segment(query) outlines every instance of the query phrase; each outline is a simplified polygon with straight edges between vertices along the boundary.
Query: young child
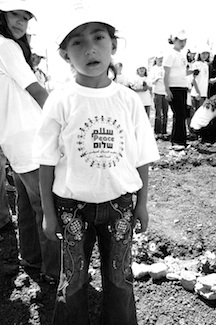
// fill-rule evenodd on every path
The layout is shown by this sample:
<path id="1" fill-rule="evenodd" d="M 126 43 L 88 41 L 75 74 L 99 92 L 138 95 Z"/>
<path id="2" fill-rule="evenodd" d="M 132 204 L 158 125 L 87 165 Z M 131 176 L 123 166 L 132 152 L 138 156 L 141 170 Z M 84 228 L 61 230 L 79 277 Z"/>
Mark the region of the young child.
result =
<path id="1" fill-rule="evenodd" d="M 150 110 L 152 102 L 152 86 L 149 79 L 147 75 L 147 70 L 144 66 L 140 66 L 137 70 L 137 75 L 134 82 L 131 86 L 131 88 L 137 92 L 142 102 L 148 116 L 149 118 L 150 116 Z"/>
<path id="2" fill-rule="evenodd" d="M 197 110 L 204 102 L 208 95 L 209 75 L 209 66 L 208 64 L 210 52 L 207 46 L 204 46 L 199 52 L 197 60 L 193 63 L 192 68 L 194 71 L 194 76 L 192 90 L 191 89 L 192 104 L 195 110 Z"/>
<path id="3" fill-rule="evenodd" d="M 155 58 L 155 63 L 153 66 L 150 71 L 151 80 L 153 87 L 154 98 L 155 114 L 154 130 L 156 137 L 156 139 L 160 138 L 161 139 L 166 139 L 167 137 L 167 132 L 168 110 L 168 103 L 165 96 L 166 96 L 164 81 L 164 69 L 162 65 L 163 61 L 163 55 L 162 53 L 158 53 Z"/>
<path id="4" fill-rule="evenodd" d="M 148 223 L 147 200 L 148 172 L 148 164 L 160 158 L 152 129 L 142 103 L 136 93 L 126 87 L 111 81 L 108 77 L 108 73 L 111 57 L 116 52 L 117 44 L 115 28 L 106 17 L 95 18 L 95 12 L 79 8 L 70 18 L 69 24 L 58 38 L 60 54 L 76 71 L 76 80 L 66 84 L 64 89 L 52 91 L 44 107 L 44 120 L 36 138 L 35 152 L 40 164 L 40 172 L 41 192 L 44 209 L 44 230 L 47 237 L 55 241 L 62 235 L 62 267 L 55 308 L 53 324 L 90 325 L 88 310 L 88 269 L 94 244 L 97 239 L 101 257 L 101 268 L 103 292 L 103 302 L 101 318 L 101 324 L 112 325 L 120 324 L 129 325 L 137 324 L 134 296 L 132 282 L 132 272 L 130 268 L 132 235 L 137 218 L 141 221 L 141 231 L 145 231 Z M 137 202 L 134 210 L 132 197 L 135 191 L 137 195 Z"/>
<path id="5" fill-rule="evenodd" d="M 128 87 L 130 83 L 127 77 L 124 73 L 122 73 L 123 68 L 123 64 L 120 62 L 119 62 L 115 64 L 116 74 L 115 82 L 116 82 L 125 86 Z"/>
<path id="6" fill-rule="evenodd" d="M 187 78 L 186 76 L 188 72 L 187 67 L 187 61 L 185 56 L 181 53 L 186 44 L 187 40 L 187 35 L 185 30 L 181 30 L 170 36 L 172 37 L 168 40 L 169 44 L 173 44 L 173 48 L 166 56 L 163 61 L 164 71 L 164 81 L 166 94 L 166 98 L 168 101 L 173 113 L 173 119 L 171 137 L 171 149 L 178 151 L 185 150 L 187 147 L 187 137 L 186 124 L 187 106 L 186 102 L 187 98 Z"/>
<path id="7" fill-rule="evenodd" d="M 0 145 L 12 168 L 13 168 L 18 195 L 17 199 L 18 211 L 19 243 L 21 258 L 20 264 L 25 267 L 36 268 L 41 271 L 45 278 L 51 276 L 57 280 L 59 275 L 60 260 L 58 256 L 60 252 L 60 248 L 58 244 L 47 239 L 43 232 L 42 227 L 43 211 L 42 211 L 39 187 L 39 165 L 33 161 L 32 152 L 33 140 L 42 116 L 42 107 L 48 95 L 44 88 L 40 86 L 32 69 L 31 52 L 26 33 L 29 20 L 35 17 L 35 10 L 31 5 L 31 1 L 20 0 L 6 1 L 0 0 L 0 87 L 1 91 L 0 100 Z"/>

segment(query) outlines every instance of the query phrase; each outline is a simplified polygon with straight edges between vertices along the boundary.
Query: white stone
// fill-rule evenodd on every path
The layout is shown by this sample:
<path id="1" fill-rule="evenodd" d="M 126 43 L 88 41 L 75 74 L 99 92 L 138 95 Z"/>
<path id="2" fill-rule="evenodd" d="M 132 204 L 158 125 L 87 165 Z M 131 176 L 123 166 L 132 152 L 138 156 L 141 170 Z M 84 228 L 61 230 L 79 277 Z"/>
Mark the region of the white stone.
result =
<path id="1" fill-rule="evenodd" d="M 181 273 L 181 284 L 184 288 L 185 289 L 189 291 L 194 291 L 194 289 L 196 282 L 196 273 L 189 271 L 184 271 L 182 272 Z"/>
<path id="2" fill-rule="evenodd" d="M 213 274 L 209 274 L 205 276 L 199 277 L 197 281 L 205 287 L 209 288 L 210 289 L 216 285 L 216 273 L 211 273 Z"/>
<path id="3" fill-rule="evenodd" d="M 205 276 L 202 276 L 197 279 L 197 282 L 195 286 L 195 292 L 196 292 L 206 299 L 209 300 L 216 300 L 216 291 L 215 293 L 216 285 L 216 273 L 212 273 Z"/>
<path id="4" fill-rule="evenodd" d="M 179 274 L 171 272 L 168 272 L 166 275 L 166 277 L 167 279 L 172 281 L 179 280 L 181 279 L 179 278 L 181 278 Z"/>
<path id="5" fill-rule="evenodd" d="M 160 263 L 155 263 L 150 266 L 150 268 L 149 272 L 150 276 L 154 279 L 160 279 L 166 277 L 168 267 L 167 269 L 167 267 L 165 263 L 159 262 Z"/>
<path id="6" fill-rule="evenodd" d="M 149 270 L 150 266 L 144 263 L 139 263 L 141 264 L 134 262 L 133 261 L 131 268 L 132 266 L 132 269 L 133 275 L 135 279 L 139 279 L 148 274 L 149 272 Z"/>

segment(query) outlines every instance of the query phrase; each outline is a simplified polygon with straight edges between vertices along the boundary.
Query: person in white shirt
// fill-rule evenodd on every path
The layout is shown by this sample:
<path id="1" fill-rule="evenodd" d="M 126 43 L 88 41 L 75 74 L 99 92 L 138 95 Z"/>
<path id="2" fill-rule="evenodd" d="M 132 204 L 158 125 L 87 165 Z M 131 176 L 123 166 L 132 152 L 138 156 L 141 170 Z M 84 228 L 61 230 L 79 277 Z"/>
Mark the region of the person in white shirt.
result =
<path id="1" fill-rule="evenodd" d="M 208 99 L 205 100 L 203 104 L 196 111 L 191 120 L 190 126 L 193 133 L 194 132 L 197 136 L 198 134 L 203 142 L 215 143 L 216 141 L 216 95 L 214 95 Z"/>
<path id="2" fill-rule="evenodd" d="M 44 88 L 40 86 L 32 69 L 31 52 L 26 33 L 29 20 L 35 16 L 35 11 L 30 2 L 24 0 L 4 1 L 0 0 L 0 87 L 1 91 L 0 102 L 0 145 L 14 172 L 15 181 L 18 194 L 17 200 L 18 210 L 19 244 L 21 256 L 20 264 L 25 267 L 31 267 L 38 268 L 45 277 L 51 276 L 57 279 L 59 275 L 59 270 L 60 262 L 59 258 L 60 246 L 47 239 L 42 229 L 42 222 L 43 212 L 41 204 L 39 188 L 39 165 L 33 161 L 32 152 L 33 140 L 38 126 L 41 121 L 42 113 L 42 107 L 48 95 Z"/>
<path id="3" fill-rule="evenodd" d="M 148 76 L 147 70 L 146 67 L 142 66 L 141 66 L 137 68 L 137 74 L 132 83 L 130 83 L 130 88 L 137 92 L 142 102 L 148 116 L 149 118 L 150 116 L 150 111 L 152 103 L 152 85 L 149 77 Z"/>
<path id="4" fill-rule="evenodd" d="M 167 138 L 167 131 L 168 109 L 168 102 L 166 98 L 166 95 L 164 81 L 164 69 L 162 65 L 163 61 L 163 55 L 164 54 L 160 53 L 155 57 L 155 63 L 151 69 L 150 72 L 151 81 L 153 86 L 154 101 L 155 107 L 155 114 L 154 131 L 157 139 L 158 138 Z"/>
<path id="5" fill-rule="evenodd" d="M 206 48 L 203 48 L 199 51 L 197 60 L 193 63 L 192 68 L 194 71 L 194 76 L 192 90 L 191 89 L 192 104 L 195 110 L 197 110 L 203 103 L 207 97 L 208 96 L 209 76 L 209 66 L 208 64 L 210 52 L 207 46 L 204 47 Z"/>
<path id="6" fill-rule="evenodd" d="M 181 53 L 182 49 L 185 47 L 187 40 L 187 36 L 185 30 L 180 30 L 179 32 L 175 33 L 169 41 L 170 43 L 174 45 L 172 50 L 170 52 L 164 59 L 163 64 L 165 72 L 164 79 L 165 88 L 167 96 L 166 97 L 171 107 L 173 114 L 173 121 L 171 137 L 172 149 L 177 150 L 184 150 L 187 146 L 186 118 L 187 114 L 187 107 L 186 103 L 187 99 L 187 63 L 186 56 Z"/>
<path id="7" fill-rule="evenodd" d="M 44 116 L 42 125 L 35 140 L 35 157 L 40 165 L 41 194 L 44 207 L 44 230 L 48 238 L 55 241 L 62 236 L 62 259 L 61 278 L 58 288 L 53 325 L 69 324 L 90 324 L 88 309 L 88 269 L 93 247 L 97 238 L 100 251 L 103 293 L 103 304 L 101 318 L 101 323 L 112 324 L 137 325 L 137 321 L 132 281 L 132 272 L 130 263 L 132 235 L 136 220 L 140 219 L 141 231 L 145 231 L 148 223 L 148 213 L 146 208 L 148 179 L 148 164 L 160 158 L 152 128 L 141 101 L 134 91 L 109 79 L 109 68 L 112 56 L 116 53 L 117 43 L 115 27 L 111 20 L 104 15 L 104 10 L 78 7 L 68 18 L 67 28 L 63 26 L 57 39 L 62 57 L 73 66 L 76 71 L 75 81 L 67 84 L 63 89 L 54 91 L 50 94 L 43 111 Z M 137 193 L 136 205 L 133 204 L 133 192 Z"/>
<path id="8" fill-rule="evenodd" d="M 122 73 L 123 68 L 123 64 L 120 62 L 119 62 L 115 64 L 116 74 L 115 82 L 116 82 L 125 86 L 128 87 L 130 83 L 128 78 L 127 77 L 124 73 Z"/>

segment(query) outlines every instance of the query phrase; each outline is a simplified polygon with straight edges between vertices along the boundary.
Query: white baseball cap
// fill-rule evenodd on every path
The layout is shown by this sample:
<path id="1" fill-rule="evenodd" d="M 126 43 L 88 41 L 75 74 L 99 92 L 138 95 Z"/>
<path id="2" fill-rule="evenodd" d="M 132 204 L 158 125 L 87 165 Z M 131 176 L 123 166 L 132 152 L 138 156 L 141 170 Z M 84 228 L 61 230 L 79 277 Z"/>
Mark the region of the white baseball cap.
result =
<path id="1" fill-rule="evenodd" d="M 209 52 L 210 54 L 210 46 L 209 48 L 208 44 L 203 44 L 205 45 L 201 45 L 199 48 L 199 53 Z"/>
<path id="2" fill-rule="evenodd" d="M 156 51 L 155 58 L 163 58 L 163 56 L 164 56 L 162 51 L 158 51 L 157 53 Z"/>
<path id="3" fill-rule="evenodd" d="M 36 19 L 35 11 L 36 11 L 33 5 L 32 0 L 0 0 L 0 11 L 9 12 L 7 11 L 20 10 L 26 11 L 28 12 Z"/>
<path id="4" fill-rule="evenodd" d="M 65 18 L 65 22 L 59 30 L 59 34 L 57 35 L 56 42 L 59 46 L 60 45 L 67 35 L 75 29 L 81 25 L 88 23 L 93 22 L 103 23 L 109 25 L 115 29 L 116 24 L 114 22 L 111 16 L 111 15 L 108 14 L 104 8 L 101 8 L 101 10 L 96 6 L 92 6 L 90 7 L 87 3 L 87 2 L 82 3 L 80 0 L 79 4 L 66 14 Z"/>
<path id="5" fill-rule="evenodd" d="M 187 35 L 186 31 L 183 29 L 181 30 L 180 30 L 173 34 L 173 38 L 178 38 L 180 40 L 184 40 L 188 38 Z"/>

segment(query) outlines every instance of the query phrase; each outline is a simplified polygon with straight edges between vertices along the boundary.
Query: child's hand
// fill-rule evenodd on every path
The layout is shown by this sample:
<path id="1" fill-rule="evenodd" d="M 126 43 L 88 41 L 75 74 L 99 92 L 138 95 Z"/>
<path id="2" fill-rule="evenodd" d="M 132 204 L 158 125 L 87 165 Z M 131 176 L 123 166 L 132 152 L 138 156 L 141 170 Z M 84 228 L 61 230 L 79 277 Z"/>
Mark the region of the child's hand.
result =
<path id="1" fill-rule="evenodd" d="M 198 102 L 201 98 L 200 94 L 199 94 L 195 97 Z"/>
<path id="2" fill-rule="evenodd" d="M 134 212 L 135 219 L 140 221 L 140 227 L 135 231 L 138 233 L 145 232 L 147 228 L 149 219 L 148 212 L 146 206 L 147 205 L 141 205 L 137 204 L 137 205 Z"/>
<path id="3" fill-rule="evenodd" d="M 59 233 L 61 233 L 59 225 L 57 221 L 57 220 L 56 216 L 55 216 L 51 218 L 46 218 L 45 214 L 44 216 L 42 225 L 44 233 L 48 239 L 55 241 L 59 240 L 56 234 Z"/>
<path id="4" fill-rule="evenodd" d="M 167 101 L 170 101 L 168 102 L 172 101 L 173 97 L 173 95 L 171 91 L 169 90 L 166 91 L 167 93 L 166 97 Z"/>
<path id="5" fill-rule="evenodd" d="M 198 75 L 200 71 L 197 69 L 196 68 L 193 72 L 193 75 L 196 76 Z"/>

